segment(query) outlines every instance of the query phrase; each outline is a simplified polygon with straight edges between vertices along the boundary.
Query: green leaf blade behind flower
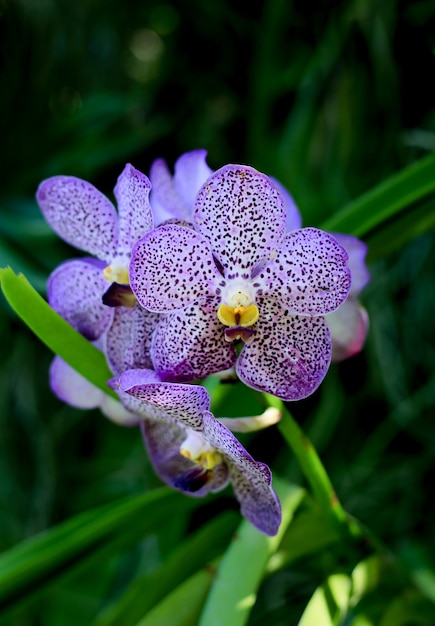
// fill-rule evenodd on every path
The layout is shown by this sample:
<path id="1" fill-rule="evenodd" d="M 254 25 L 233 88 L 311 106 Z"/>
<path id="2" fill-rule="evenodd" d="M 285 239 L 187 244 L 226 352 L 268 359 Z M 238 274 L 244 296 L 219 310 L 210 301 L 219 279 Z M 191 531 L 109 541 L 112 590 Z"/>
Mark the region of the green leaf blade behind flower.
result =
<path id="1" fill-rule="evenodd" d="M 325 231 L 347 233 L 364 238 L 373 233 L 405 211 L 413 210 L 415 204 L 427 199 L 435 194 L 435 156 L 431 155 L 414 163 L 388 178 L 351 202 L 340 211 L 329 217 L 320 227 Z"/>
<path id="2" fill-rule="evenodd" d="M 112 376 L 104 355 L 54 311 L 29 283 L 23 274 L 16 275 L 11 268 L 0 268 L 0 280 L 3 293 L 10 306 L 22 320 L 47 347 L 62 358 L 81 375 L 107 394 L 117 398 L 116 394 L 107 386 L 107 382 Z"/>

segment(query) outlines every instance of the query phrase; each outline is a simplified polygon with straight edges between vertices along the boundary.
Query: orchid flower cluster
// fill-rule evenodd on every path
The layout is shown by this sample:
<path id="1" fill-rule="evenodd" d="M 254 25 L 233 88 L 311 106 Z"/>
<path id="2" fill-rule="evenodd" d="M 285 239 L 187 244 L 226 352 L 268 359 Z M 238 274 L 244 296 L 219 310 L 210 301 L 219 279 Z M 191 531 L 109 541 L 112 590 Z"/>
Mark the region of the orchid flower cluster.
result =
<path id="1" fill-rule="evenodd" d="M 183 154 L 176 163 L 173 176 L 162 158 L 153 162 L 149 178 L 128 163 L 113 189 L 118 208 L 89 182 L 70 176 L 54 176 L 42 182 L 37 192 L 38 204 L 52 229 L 69 244 L 89 255 L 66 261 L 50 275 L 47 290 L 49 304 L 78 331 L 104 353 L 113 377 L 107 384 L 118 394 L 119 401 L 89 383 L 56 355 L 49 370 L 52 390 L 63 401 L 78 408 L 99 408 L 109 419 L 124 426 L 139 426 L 154 469 L 166 484 L 196 498 L 223 489 L 230 481 L 244 517 L 266 535 L 276 535 L 281 521 L 280 503 L 273 488 L 270 467 L 253 459 L 233 433 L 265 427 L 278 421 L 280 412 L 270 409 L 261 416 L 217 419 L 210 411 L 210 395 L 200 383 L 205 377 L 230 370 L 243 384 L 289 402 L 312 395 L 325 376 L 331 361 L 344 359 L 362 349 L 368 326 L 367 314 L 356 298 L 370 277 L 364 264 L 366 246 L 354 237 L 301 227 L 301 217 L 289 193 L 275 180 L 246 165 L 227 165 L 214 172 L 208 167 L 204 149 Z"/>

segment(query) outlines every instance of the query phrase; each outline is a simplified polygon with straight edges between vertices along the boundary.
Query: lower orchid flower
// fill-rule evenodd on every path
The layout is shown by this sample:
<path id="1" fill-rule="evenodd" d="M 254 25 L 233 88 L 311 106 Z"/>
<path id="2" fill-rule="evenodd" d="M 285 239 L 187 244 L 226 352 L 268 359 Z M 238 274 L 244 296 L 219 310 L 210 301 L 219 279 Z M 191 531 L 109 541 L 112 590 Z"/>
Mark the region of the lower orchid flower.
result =
<path id="1" fill-rule="evenodd" d="M 277 533 L 281 519 L 281 510 L 278 498 L 271 484 L 272 477 L 268 466 L 253 459 L 228 428 L 210 412 L 210 398 L 205 388 L 194 385 L 161 382 L 157 374 L 150 370 L 130 370 L 111 381 L 110 385 L 117 391 L 125 408 L 140 420 L 145 444 L 157 473 L 166 484 L 188 495 L 202 497 L 211 492 L 221 491 L 231 481 L 236 498 L 240 503 L 242 515 L 263 533 L 273 536 Z M 276 411 L 256 418 L 243 418 L 243 423 L 235 420 L 235 429 L 249 430 L 276 422 L 280 415 Z M 226 422 L 229 426 L 232 421 L 229 417 Z"/>

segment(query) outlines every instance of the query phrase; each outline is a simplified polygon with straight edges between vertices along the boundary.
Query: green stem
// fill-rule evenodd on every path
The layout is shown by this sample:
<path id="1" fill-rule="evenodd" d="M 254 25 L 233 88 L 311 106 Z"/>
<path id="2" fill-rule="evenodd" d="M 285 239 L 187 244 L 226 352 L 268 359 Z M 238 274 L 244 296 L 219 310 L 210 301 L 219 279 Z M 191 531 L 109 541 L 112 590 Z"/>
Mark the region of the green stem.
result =
<path id="1" fill-rule="evenodd" d="M 361 532 L 358 526 L 349 517 L 343 508 L 337 496 L 333 486 L 325 469 L 313 445 L 289 412 L 282 400 L 270 394 L 262 394 L 267 405 L 278 409 L 282 416 L 278 426 L 282 434 L 298 460 L 300 467 L 310 486 L 316 499 L 327 517 L 339 531 L 349 533 L 353 536 L 361 536 Z"/>

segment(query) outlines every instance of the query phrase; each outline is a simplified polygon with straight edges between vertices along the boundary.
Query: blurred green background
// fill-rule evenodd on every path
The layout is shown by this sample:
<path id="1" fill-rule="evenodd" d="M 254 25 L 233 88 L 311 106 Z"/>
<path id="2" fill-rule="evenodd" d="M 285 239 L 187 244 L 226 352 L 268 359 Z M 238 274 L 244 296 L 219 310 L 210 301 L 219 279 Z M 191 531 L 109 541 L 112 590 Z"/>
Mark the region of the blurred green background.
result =
<path id="1" fill-rule="evenodd" d="M 85 177 L 110 197 L 117 178 L 127 161 L 147 174 L 154 158 L 165 157 L 170 165 L 185 151 L 205 147 L 213 170 L 229 162 L 246 163 L 278 178 L 292 192 L 307 225 L 316 225 L 391 174 L 435 150 L 435 2 L 431 0 L 404 1 L 354 0 L 327 2 L 271 0 L 246 4 L 224 0 L 172 2 L 124 0 L 0 0 L 0 135 L 1 139 L 0 202 L 0 264 L 23 272 L 42 294 L 47 276 L 60 261 L 78 254 L 55 236 L 43 221 L 33 196 L 41 179 L 58 173 Z M 406 234 L 383 250 L 368 251 L 372 281 L 360 297 L 370 314 L 370 332 L 364 352 L 332 368 L 319 391 L 290 409 L 313 440 L 346 510 L 363 522 L 406 561 L 420 553 L 429 570 L 435 566 L 434 502 L 435 450 L 434 232 L 430 230 L 410 239 Z M 139 494 L 158 485 L 136 429 L 120 429 L 95 412 L 82 412 L 62 405 L 49 391 L 47 376 L 51 355 L 11 312 L 2 297 L 0 317 L 0 551 L 83 510 L 128 494 Z M 228 491 L 200 507 L 189 528 L 175 517 L 163 543 L 158 534 L 148 536 L 117 563 L 120 572 L 145 571 L 174 547 L 178 537 L 222 509 L 237 508 Z M 280 597 L 292 602 L 296 617 L 325 572 L 337 565 L 332 556 L 307 562 L 280 579 Z M 276 429 L 243 439 L 255 458 L 269 463 L 280 475 L 300 484 L 304 479 Z M 217 408 L 219 415 L 247 414 L 251 396 L 235 385 Z M 52 607 L 43 614 L 18 614 L 7 624 L 67 624 Z M 100 608 L 109 591 L 96 587 L 86 600 L 89 613 Z M 267 588 L 261 606 L 267 607 Z"/>

